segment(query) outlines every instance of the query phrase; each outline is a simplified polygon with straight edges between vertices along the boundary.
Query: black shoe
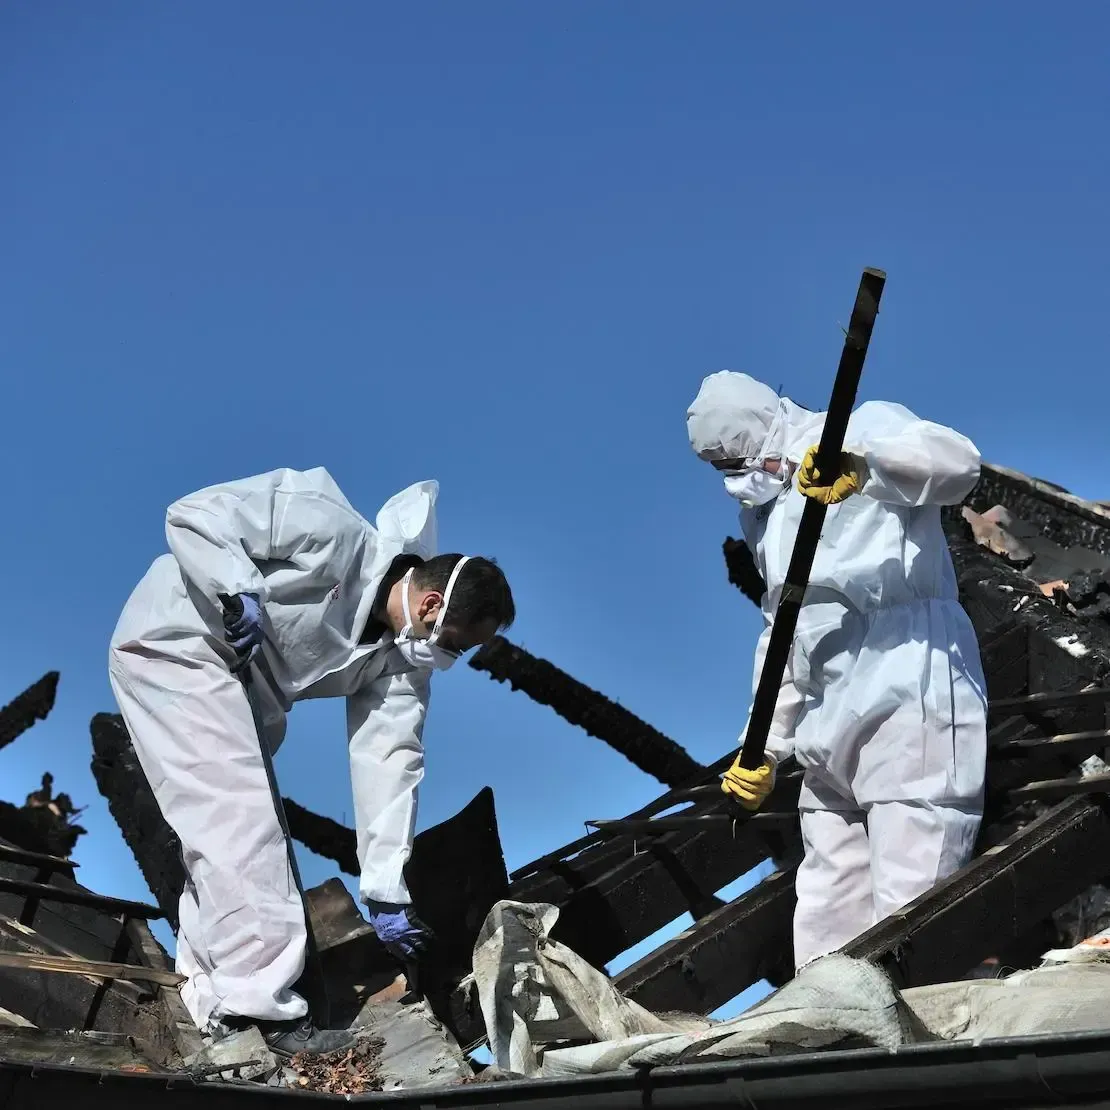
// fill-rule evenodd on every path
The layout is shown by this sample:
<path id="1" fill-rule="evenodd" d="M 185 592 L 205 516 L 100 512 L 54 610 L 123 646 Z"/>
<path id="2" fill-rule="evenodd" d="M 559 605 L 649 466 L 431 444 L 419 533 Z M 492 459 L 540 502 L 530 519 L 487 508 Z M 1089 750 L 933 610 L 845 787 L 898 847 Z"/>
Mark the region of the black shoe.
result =
<path id="1" fill-rule="evenodd" d="M 291 1057 L 299 1053 L 322 1054 L 345 1050 L 356 1044 L 356 1037 L 348 1030 L 318 1029 L 309 1017 L 284 1022 L 247 1019 L 239 1019 L 235 1024 L 241 1028 L 252 1025 L 258 1028 L 271 1052 L 284 1057 Z"/>

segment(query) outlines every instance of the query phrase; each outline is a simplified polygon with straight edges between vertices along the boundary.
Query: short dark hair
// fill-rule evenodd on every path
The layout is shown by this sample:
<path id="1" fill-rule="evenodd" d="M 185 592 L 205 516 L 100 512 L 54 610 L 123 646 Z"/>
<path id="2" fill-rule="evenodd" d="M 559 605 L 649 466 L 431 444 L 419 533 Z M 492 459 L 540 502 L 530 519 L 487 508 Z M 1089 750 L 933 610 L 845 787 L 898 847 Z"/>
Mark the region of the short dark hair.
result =
<path id="1" fill-rule="evenodd" d="M 509 585 L 503 572 L 494 560 L 476 556 L 468 559 L 455 582 L 450 599 L 447 615 L 448 622 L 456 627 L 472 627 L 490 620 L 496 620 L 498 631 L 507 629 L 515 619 L 515 606 Z M 438 555 L 417 566 L 413 575 L 414 584 L 420 589 L 429 589 L 444 593 L 454 567 L 463 556 L 458 553 Z"/>

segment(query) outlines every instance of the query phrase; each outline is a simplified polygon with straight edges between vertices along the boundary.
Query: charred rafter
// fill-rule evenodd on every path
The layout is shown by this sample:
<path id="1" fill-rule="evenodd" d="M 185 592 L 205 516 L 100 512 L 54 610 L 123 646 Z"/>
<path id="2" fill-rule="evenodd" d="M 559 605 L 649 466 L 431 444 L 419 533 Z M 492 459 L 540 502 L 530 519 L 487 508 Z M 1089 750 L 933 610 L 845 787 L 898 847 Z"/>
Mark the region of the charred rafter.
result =
<path id="1" fill-rule="evenodd" d="M 10 703 L 0 710 L 0 748 L 9 744 L 35 723 L 46 718 L 54 706 L 59 678 L 59 672 L 51 671 L 25 690 Z"/>
<path id="2" fill-rule="evenodd" d="M 608 744 L 641 770 L 668 786 L 677 786 L 694 778 L 705 770 L 681 746 L 616 703 L 573 678 L 548 661 L 534 656 L 498 635 L 475 654 L 469 663 L 474 669 L 488 673 L 495 681 L 508 682 L 513 690 L 521 690 L 536 702 L 550 707 L 566 720 Z"/>

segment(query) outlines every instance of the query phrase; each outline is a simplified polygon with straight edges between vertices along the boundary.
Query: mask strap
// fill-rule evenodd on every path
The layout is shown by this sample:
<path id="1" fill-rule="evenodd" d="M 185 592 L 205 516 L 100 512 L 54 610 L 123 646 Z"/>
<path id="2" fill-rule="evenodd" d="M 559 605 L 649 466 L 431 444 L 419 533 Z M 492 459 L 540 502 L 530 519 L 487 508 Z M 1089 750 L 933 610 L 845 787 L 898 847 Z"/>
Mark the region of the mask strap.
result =
<path id="1" fill-rule="evenodd" d="M 428 644 L 435 644 L 439 637 L 453 590 L 462 568 L 469 560 L 469 556 L 462 556 L 453 568 L 444 593 L 443 603 L 431 634 L 428 640 Z"/>
<path id="2" fill-rule="evenodd" d="M 749 465 L 760 468 L 769 456 L 778 455 L 781 459 L 781 449 L 776 453 L 777 441 L 782 437 L 782 433 L 787 420 L 787 407 L 785 402 L 781 397 L 777 404 L 776 412 L 758 453 Z"/>
<path id="3" fill-rule="evenodd" d="M 414 568 L 409 568 L 402 580 L 402 602 L 404 621 L 404 626 L 400 634 L 400 638 L 406 638 L 412 635 L 412 621 L 409 600 L 409 588 Z"/>

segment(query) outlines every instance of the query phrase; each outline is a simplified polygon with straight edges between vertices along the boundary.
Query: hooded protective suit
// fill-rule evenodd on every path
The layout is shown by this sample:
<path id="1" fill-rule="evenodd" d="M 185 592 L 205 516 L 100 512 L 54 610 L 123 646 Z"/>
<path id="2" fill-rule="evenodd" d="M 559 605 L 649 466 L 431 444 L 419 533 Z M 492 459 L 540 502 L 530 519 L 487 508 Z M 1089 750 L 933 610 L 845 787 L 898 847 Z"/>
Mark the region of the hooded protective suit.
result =
<path id="1" fill-rule="evenodd" d="M 171 553 L 157 559 L 131 595 L 111 639 L 109 677 L 140 761 L 164 815 L 180 840 L 188 880 L 180 900 L 177 967 L 188 978 L 181 995 L 199 1028 L 228 1015 L 280 1021 L 305 1015 L 306 1002 L 290 989 L 303 971 L 306 941 L 304 917 L 261 755 L 260 740 L 275 752 L 284 737 L 286 712 L 293 701 L 345 695 L 362 899 L 401 904 L 411 902 L 402 872 L 411 850 L 423 763 L 422 731 L 429 697 L 430 670 L 412 668 L 393 647 L 389 631 L 373 644 L 359 644 L 379 585 L 398 554 L 434 555 L 437 482 L 420 482 L 389 499 L 372 525 L 355 511 L 324 468 L 301 472 L 285 469 L 204 489 L 170 506 L 165 529 Z M 256 593 L 263 604 L 266 638 L 254 685 L 267 736 L 259 738 L 243 684 L 228 670 L 235 657 L 226 642 L 217 594 Z"/>
<path id="2" fill-rule="evenodd" d="M 972 854 L 981 816 L 986 748 L 986 692 L 975 630 L 958 600 L 956 578 L 940 519 L 940 506 L 961 502 L 978 480 L 981 458 L 971 442 L 952 430 L 919 418 L 898 403 L 866 402 L 851 416 L 843 450 L 856 457 L 863 479 L 859 493 L 828 509 L 766 750 L 777 761 L 794 754 L 805 771 L 800 806 L 805 856 L 797 877 L 794 940 L 797 967 L 840 947 L 965 864 Z M 757 685 L 805 501 L 791 480 L 807 449 L 819 441 L 825 417 L 803 409 L 746 375 L 722 371 L 707 378 L 688 412 L 688 434 L 696 452 L 708 461 L 734 460 L 738 472 L 725 476 L 726 490 L 741 501 L 742 532 L 768 587 L 762 605 L 765 626 L 756 649 L 753 690 Z M 785 464 L 777 476 L 761 470 L 763 460 L 776 458 Z"/>

